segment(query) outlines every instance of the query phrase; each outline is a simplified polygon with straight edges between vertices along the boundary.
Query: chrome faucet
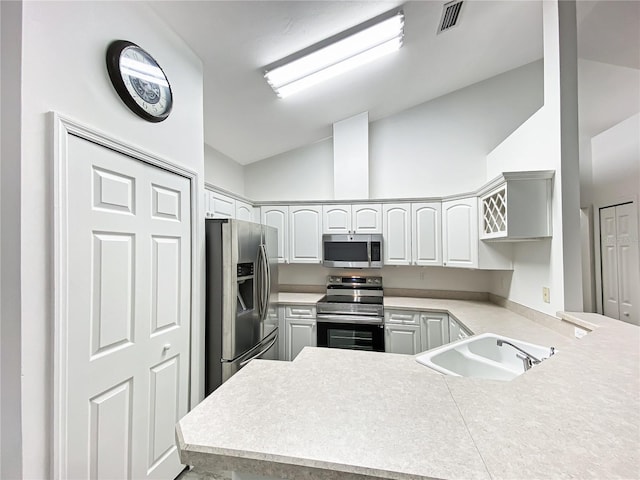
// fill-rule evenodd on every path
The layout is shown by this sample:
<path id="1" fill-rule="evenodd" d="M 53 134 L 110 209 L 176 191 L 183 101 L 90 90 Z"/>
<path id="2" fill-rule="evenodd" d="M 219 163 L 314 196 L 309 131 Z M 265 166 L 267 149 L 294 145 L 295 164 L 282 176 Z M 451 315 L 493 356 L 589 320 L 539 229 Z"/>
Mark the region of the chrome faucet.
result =
<path id="1" fill-rule="evenodd" d="M 497 346 L 502 346 L 503 344 L 507 344 L 515 349 L 521 353 L 517 353 L 516 356 L 518 359 L 522 360 L 525 371 L 529 370 L 533 365 L 537 365 L 543 361 L 510 342 L 501 339 L 497 339 Z M 555 353 L 555 348 L 550 346 L 550 357 Z"/>

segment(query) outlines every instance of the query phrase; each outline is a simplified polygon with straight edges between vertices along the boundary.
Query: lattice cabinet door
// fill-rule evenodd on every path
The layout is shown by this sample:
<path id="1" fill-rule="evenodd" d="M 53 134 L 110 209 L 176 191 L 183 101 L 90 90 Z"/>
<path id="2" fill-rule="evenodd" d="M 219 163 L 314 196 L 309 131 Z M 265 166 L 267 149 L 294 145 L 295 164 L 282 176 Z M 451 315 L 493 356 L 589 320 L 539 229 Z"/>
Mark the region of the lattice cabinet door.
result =
<path id="1" fill-rule="evenodd" d="M 487 239 L 508 236 L 507 224 L 507 185 L 505 184 L 481 199 L 481 239 Z"/>
<path id="2" fill-rule="evenodd" d="M 551 203 L 553 171 L 528 171 L 526 172 L 505 172 L 487 187 L 479 192 L 479 232 L 481 240 L 506 241 L 527 241 L 552 237 L 552 212 Z"/>

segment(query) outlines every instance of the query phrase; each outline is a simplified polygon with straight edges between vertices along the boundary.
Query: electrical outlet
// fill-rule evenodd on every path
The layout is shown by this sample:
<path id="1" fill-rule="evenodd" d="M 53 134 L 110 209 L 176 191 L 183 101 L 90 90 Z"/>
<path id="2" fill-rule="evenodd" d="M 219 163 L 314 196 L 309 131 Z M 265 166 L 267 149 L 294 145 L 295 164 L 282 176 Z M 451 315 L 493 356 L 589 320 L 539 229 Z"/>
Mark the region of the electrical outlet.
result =
<path id="1" fill-rule="evenodd" d="M 543 287 L 542 292 L 543 290 L 543 301 L 546 303 L 550 303 L 550 292 L 548 287 Z"/>

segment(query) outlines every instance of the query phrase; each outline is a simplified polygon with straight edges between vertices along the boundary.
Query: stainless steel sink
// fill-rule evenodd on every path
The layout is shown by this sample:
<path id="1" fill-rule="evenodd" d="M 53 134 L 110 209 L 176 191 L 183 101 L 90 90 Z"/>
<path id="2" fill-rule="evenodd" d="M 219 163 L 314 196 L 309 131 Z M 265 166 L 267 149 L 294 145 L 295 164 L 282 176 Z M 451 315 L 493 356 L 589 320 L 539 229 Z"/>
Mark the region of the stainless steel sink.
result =
<path id="1" fill-rule="evenodd" d="M 490 333 L 485 333 L 427 351 L 416 357 L 416 361 L 441 373 L 454 376 L 470 377 L 501 380 L 510 380 L 523 373 L 529 368 L 554 354 L 555 348 L 535 344 Z"/>

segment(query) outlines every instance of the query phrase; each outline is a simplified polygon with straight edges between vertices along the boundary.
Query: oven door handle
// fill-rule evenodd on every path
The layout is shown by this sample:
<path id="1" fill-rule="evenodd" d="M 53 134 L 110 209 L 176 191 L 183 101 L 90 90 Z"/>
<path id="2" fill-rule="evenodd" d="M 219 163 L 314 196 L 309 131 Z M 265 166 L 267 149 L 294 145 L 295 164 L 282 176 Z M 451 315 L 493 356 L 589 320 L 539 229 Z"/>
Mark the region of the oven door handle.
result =
<path id="1" fill-rule="evenodd" d="M 383 318 L 374 316 L 375 317 L 368 317 L 353 315 L 317 315 L 316 319 L 318 323 L 353 323 L 378 325 L 383 325 L 384 321 Z"/>
<path id="2" fill-rule="evenodd" d="M 363 317 L 375 317 L 380 318 L 380 314 L 375 312 L 361 312 L 345 311 L 333 310 L 330 312 L 322 312 L 317 314 L 317 318 L 321 318 L 325 316 L 337 316 L 341 315 Z"/>

